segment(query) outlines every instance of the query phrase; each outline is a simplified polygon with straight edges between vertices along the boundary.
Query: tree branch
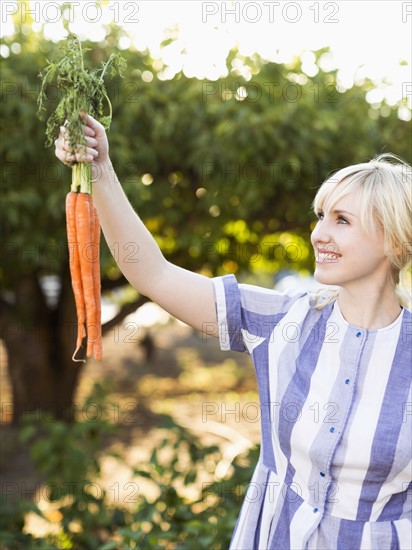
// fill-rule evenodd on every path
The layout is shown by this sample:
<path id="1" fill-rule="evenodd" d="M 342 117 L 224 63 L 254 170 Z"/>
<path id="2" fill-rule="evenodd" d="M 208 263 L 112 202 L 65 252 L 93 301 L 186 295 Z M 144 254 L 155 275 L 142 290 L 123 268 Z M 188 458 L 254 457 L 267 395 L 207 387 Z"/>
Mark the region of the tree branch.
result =
<path id="1" fill-rule="evenodd" d="M 128 315 L 136 311 L 140 307 L 144 304 L 151 301 L 150 299 L 144 296 L 140 296 L 137 300 L 123 305 L 120 310 L 113 318 L 102 325 L 102 333 L 103 335 L 109 330 L 118 324 Z"/>
<path id="2" fill-rule="evenodd" d="M 115 288 L 121 287 L 127 284 L 129 284 L 127 280 L 124 276 L 120 276 L 120 277 L 114 280 L 105 278 L 101 280 L 101 288 L 102 292 L 107 290 L 111 290 Z"/>

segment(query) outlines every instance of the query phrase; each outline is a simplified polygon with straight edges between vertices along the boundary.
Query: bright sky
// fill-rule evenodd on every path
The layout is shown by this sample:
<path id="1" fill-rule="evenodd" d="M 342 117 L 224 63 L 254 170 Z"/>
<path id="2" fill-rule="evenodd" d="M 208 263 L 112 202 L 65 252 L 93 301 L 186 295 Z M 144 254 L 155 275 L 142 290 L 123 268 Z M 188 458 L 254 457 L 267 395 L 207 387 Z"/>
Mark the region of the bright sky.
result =
<path id="1" fill-rule="evenodd" d="M 130 38 L 122 40 L 121 47 L 126 48 L 132 44 L 139 49 L 149 48 L 154 58 L 159 58 L 159 68 L 163 68 L 163 78 L 170 78 L 182 68 L 187 76 L 214 79 L 226 73 L 225 60 L 228 50 L 235 44 L 245 56 L 257 51 L 268 60 L 287 62 L 293 55 L 330 45 L 333 56 L 323 60 L 323 69 L 339 67 L 339 85 L 348 87 L 366 75 L 378 83 L 385 79 L 386 84 L 369 97 L 370 102 L 379 102 L 384 95 L 393 104 L 400 98 L 408 98 L 409 108 L 412 94 L 411 57 L 412 47 L 411 29 L 412 17 L 412 2 L 392 0 L 354 0 L 326 1 L 304 0 L 297 2 L 283 0 L 273 1 L 208 1 L 110 0 L 97 7 L 94 1 L 74 0 L 69 14 L 71 22 L 70 29 L 84 39 L 100 40 L 104 38 L 103 24 L 116 21 L 125 28 Z M 44 26 L 46 37 L 57 41 L 64 37 L 62 18 L 57 9 L 63 0 L 38 0 L 30 2 L 31 15 L 35 22 L 34 31 Z M 1 9 L 2 33 L 11 33 L 13 13 L 17 13 L 18 20 L 24 23 L 29 17 L 23 2 L 2 0 Z M 165 29 L 178 28 L 177 40 L 167 47 L 160 49 L 160 42 L 166 38 Z M 303 70 L 310 76 L 316 71 L 311 54 L 306 52 Z"/>

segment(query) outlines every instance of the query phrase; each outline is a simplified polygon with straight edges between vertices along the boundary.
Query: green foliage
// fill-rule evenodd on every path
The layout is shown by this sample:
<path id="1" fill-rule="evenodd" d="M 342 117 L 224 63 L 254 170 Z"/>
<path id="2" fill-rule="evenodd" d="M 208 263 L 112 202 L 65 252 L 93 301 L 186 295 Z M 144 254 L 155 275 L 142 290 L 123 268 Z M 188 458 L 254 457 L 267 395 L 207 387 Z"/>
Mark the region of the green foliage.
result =
<path id="1" fill-rule="evenodd" d="M 258 448 L 251 449 L 242 460 L 238 457 L 231 467 L 231 474 L 222 480 L 210 482 L 201 482 L 205 463 L 218 461 L 222 454 L 216 446 L 202 446 L 197 438 L 187 430 L 175 424 L 170 418 L 171 428 L 170 435 L 153 451 L 150 462 L 135 470 L 136 474 L 150 479 L 155 482 L 160 491 L 157 499 L 149 501 L 143 495 L 136 511 L 131 518 L 133 526 L 122 530 L 123 541 L 128 546 L 144 549 L 171 547 L 177 549 L 220 549 L 228 547 L 238 516 L 246 487 L 250 481 L 257 460 Z M 200 495 L 195 499 L 188 498 L 185 494 L 185 488 L 201 485 Z"/>
<path id="2" fill-rule="evenodd" d="M 96 453 L 101 446 L 103 436 L 111 433 L 111 426 L 107 420 L 94 417 L 91 411 L 89 419 L 84 417 L 82 421 L 69 424 L 36 414 L 27 416 L 24 420 L 25 425 L 20 433 L 21 441 L 25 443 L 34 439 L 30 449 L 31 456 L 37 466 L 39 473 L 47 475 L 48 481 L 52 484 L 50 498 L 52 502 L 61 497 L 65 497 L 63 482 L 69 479 L 76 480 L 78 490 L 83 493 L 89 479 L 99 474 L 100 468 Z M 94 410 L 104 394 L 104 388 L 100 385 L 95 385 L 91 394 L 86 401 L 83 410 Z M 39 422 L 35 420 L 37 416 L 43 419 Z M 74 488 L 68 487 L 68 495 Z M 45 437 L 39 437 L 43 432 Z M 58 490 L 55 495 L 52 490 Z M 36 422 L 30 421 L 31 417 Z"/>
<path id="3" fill-rule="evenodd" d="M 112 429 L 108 422 L 99 418 L 83 419 L 70 425 L 49 417 L 32 422 L 28 416 L 20 434 L 21 442 L 26 443 L 30 442 L 30 455 L 37 468 L 37 472 L 46 479 L 47 502 L 58 504 L 58 510 L 61 515 L 61 533 L 57 536 L 48 537 L 46 543 L 58 545 L 50 548 L 74 548 L 71 541 L 71 536 L 79 521 L 83 529 L 75 536 L 76 548 L 94 548 L 99 539 L 96 533 L 101 527 L 108 527 L 111 523 L 111 514 L 107 513 L 104 505 L 105 491 L 97 484 L 93 483 L 100 473 L 99 451 L 102 445 L 102 438 L 111 433 Z M 103 395 L 103 388 L 97 384 L 84 405 L 83 410 L 92 410 Z M 41 515 L 40 510 L 32 503 L 32 510 Z M 36 413 L 32 419 L 36 420 Z"/>
<path id="4" fill-rule="evenodd" d="M 33 512 L 43 518 L 43 514 L 35 503 L 22 501 L 16 503 L 2 502 L 0 511 L 0 544 L 2 549 L 7 550 L 19 550 L 22 548 L 41 548 L 45 550 L 55 548 L 55 546 L 50 546 L 44 539 L 35 541 L 37 540 L 31 535 L 23 532 L 25 517 L 28 512 Z"/>
<path id="5" fill-rule="evenodd" d="M 0 542 L 4 549 L 30 548 L 86 550 L 107 550 L 121 548 L 157 549 L 166 548 L 178 550 L 197 548 L 218 550 L 228 547 L 246 490 L 258 457 L 258 448 L 254 448 L 234 460 L 227 475 L 222 479 L 216 479 L 209 473 L 205 478 L 205 465 L 216 466 L 222 458 L 222 453 L 216 445 L 204 446 L 192 432 L 177 425 L 171 417 L 163 416 L 163 427 L 168 434 L 153 451 L 150 460 L 134 469 L 130 485 L 134 488 L 139 487 L 139 479 L 147 479 L 156 485 L 157 497 L 149 498 L 136 488 L 122 504 L 115 495 L 114 502 L 109 500 L 99 478 L 102 438 L 109 433 L 114 436 L 116 429 L 100 417 L 94 421 L 81 419 L 70 425 L 48 419 L 40 423 L 27 422 L 20 434 L 22 441 L 30 444 L 30 454 L 34 461 L 48 491 L 47 500 L 53 505 L 54 513 L 60 516 L 57 532 L 55 521 L 53 533 L 41 538 L 30 534 L 23 534 L 24 516 L 32 511 L 44 519 L 48 516 L 41 511 L 35 502 L 22 501 L 13 505 L 8 504 L 2 508 Z M 104 389 L 97 384 L 85 405 L 104 401 Z"/>
<path id="6" fill-rule="evenodd" d="M 87 70 L 84 64 L 84 54 L 80 40 L 72 33 L 66 39 L 60 43 L 57 58 L 46 66 L 40 74 L 41 80 L 41 89 L 38 98 L 38 113 L 40 118 L 46 110 L 45 104 L 47 101 L 46 88 L 54 83 L 61 97 L 55 111 L 48 119 L 46 131 L 47 140 L 46 145 L 50 147 L 58 136 L 60 127 L 65 123 L 69 132 L 70 146 L 74 149 L 80 144 L 86 144 L 82 128 L 81 113 L 87 113 L 98 119 L 107 130 L 110 126 L 112 115 L 111 103 L 106 91 L 103 78 L 106 73 L 112 77 L 118 73 L 122 78 L 126 69 L 125 60 L 119 54 L 112 53 L 109 58 L 99 69 Z M 106 102 L 110 110 L 109 116 L 103 116 L 104 101 Z"/>
<path id="7" fill-rule="evenodd" d="M 391 151 L 408 161 L 410 123 L 399 120 L 397 114 L 398 105 L 371 106 L 364 97 L 374 85 L 367 80 L 344 91 L 339 90 L 336 71 L 319 71 L 315 77 L 306 77 L 298 57 L 287 65 L 268 62 L 256 55 L 248 59 L 233 50 L 227 60 L 228 76 L 212 82 L 195 80 L 180 73 L 172 80 L 164 80 L 158 61 L 151 59 L 147 52 L 138 52 L 131 49 L 120 52 L 128 67 L 124 80 L 115 75 L 106 88 L 114 109 L 110 137 L 111 156 L 116 170 L 133 204 L 158 241 L 169 260 L 187 268 L 214 274 L 255 272 L 262 271 L 273 275 L 278 269 L 313 269 L 312 254 L 303 255 L 298 262 L 291 261 L 286 253 L 274 260 L 269 247 L 261 246 L 259 258 L 247 253 L 248 242 L 242 241 L 244 231 L 227 235 L 225 229 L 230 222 L 241 220 L 260 244 L 271 235 L 288 234 L 291 243 L 299 236 L 307 243 L 312 220 L 310 206 L 317 187 L 328 173 L 345 165 L 366 160 L 383 151 Z M 69 185 L 70 171 L 56 161 L 52 151 L 43 148 L 44 127 L 36 119 L 36 99 L 40 84 L 38 74 L 48 60 L 57 55 L 58 46 L 33 33 L 3 39 L 3 44 L 21 43 L 20 54 L 10 50 L 10 56 L 2 61 L 3 96 L 1 119 L 4 139 L 1 160 L 3 165 L 2 192 L 4 208 L 2 233 L 8 248 L 1 277 L 8 288 L 22 271 L 36 269 L 58 274 L 67 262 L 64 221 L 65 180 Z M 85 63 L 101 71 L 102 63 L 116 53 L 120 30 L 112 28 L 103 45 L 84 43 Z M 107 248 L 103 246 L 103 278 L 116 278 L 119 274 Z M 45 88 L 50 105 L 59 103 L 60 99 L 53 85 Z M 216 244 L 223 238 L 229 239 L 226 252 Z M 327 51 L 321 49 L 315 56 L 318 61 Z M 278 248 L 288 250 L 283 240 Z M 154 78 L 147 83 L 149 72 Z"/>

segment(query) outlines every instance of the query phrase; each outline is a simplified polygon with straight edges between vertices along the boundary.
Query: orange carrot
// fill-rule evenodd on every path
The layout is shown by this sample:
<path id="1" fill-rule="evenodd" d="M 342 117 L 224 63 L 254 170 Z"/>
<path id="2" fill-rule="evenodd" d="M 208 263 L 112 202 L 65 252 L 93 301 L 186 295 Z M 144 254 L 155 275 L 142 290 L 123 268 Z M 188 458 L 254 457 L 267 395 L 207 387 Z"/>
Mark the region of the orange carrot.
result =
<path id="1" fill-rule="evenodd" d="M 100 268 L 100 258 L 99 254 L 100 248 L 100 224 L 97 211 L 94 207 L 93 210 L 94 223 L 93 232 L 93 241 L 95 253 L 95 257 L 93 263 L 93 280 L 96 314 L 96 329 L 97 333 L 96 340 L 93 347 L 93 352 L 94 358 L 98 361 L 100 361 L 102 357 L 102 340 L 101 317 L 101 291 Z"/>
<path id="2" fill-rule="evenodd" d="M 87 357 L 91 357 L 93 353 L 93 343 L 96 338 L 96 310 L 93 280 L 93 257 L 91 227 L 93 212 L 92 198 L 90 194 L 86 193 L 79 193 L 76 205 L 76 222 L 77 236 L 79 244 L 79 250 L 81 274 L 86 314 L 87 340 Z"/>
<path id="3" fill-rule="evenodd" d="M 85 308 L 79 258 L 79 244 L 77 240 L 76 221 L 76 213 L 77 193 L 69 192 L 66 197 L 66 220 L 67 234 L 69 249 L 69 262 L 72 286 L 74 295 L 78 322 L 77 329 L 77 333 L 76 348 L 73 357 L 73 361 L 82 361 L 75 359 L 75 356 L 82 344 L 82 341 L 86 334 L 84 325 L 85 319 Z"/>

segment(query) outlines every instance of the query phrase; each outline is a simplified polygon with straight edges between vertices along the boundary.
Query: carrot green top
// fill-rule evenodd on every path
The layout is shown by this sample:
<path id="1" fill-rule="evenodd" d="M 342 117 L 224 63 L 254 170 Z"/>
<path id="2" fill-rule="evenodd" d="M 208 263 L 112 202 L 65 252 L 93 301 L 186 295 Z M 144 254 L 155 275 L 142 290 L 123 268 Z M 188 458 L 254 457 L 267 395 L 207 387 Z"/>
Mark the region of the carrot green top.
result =
<path id="1" fill-rule="evenodd" d="M 48 117 L 46 131 L 46 146 L 51 146 L 58 136 L 60 126 L 66 124 L 70 138 L 70 146 L 74 148 L 78 145 L 84 144 L 85 140 L 82 128 L 81 113 L 88 113 L 101 122 L 107 130 L 110 126 L 112 115 L 111 104 L 104 85 L 104 77 L 107 73 L 112 78 L 117 72 L 122 77 L 126 68 L 126 63 L 124 58 L 114 53 L 99 68 L 91 70 L 86 69 L 84 65 L 84 53 L 88 49 L 83 49 L 80 41 L 74 34 L 69 34 L 65 41 L 61 42 L 55 59 L 49 62 L 39 76 L 41 80 L 41 88 L 38 98 L 38 117 L 43 119 L 47 97 L 46 93 L 48 85 L 54 83 L 59 93 L 60 100 L 54 112 Z M 106 103 L 109 109 L 109 116 L 103 116 L 103 109 Z"/>

